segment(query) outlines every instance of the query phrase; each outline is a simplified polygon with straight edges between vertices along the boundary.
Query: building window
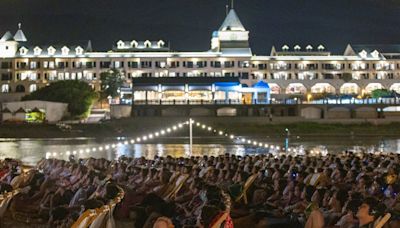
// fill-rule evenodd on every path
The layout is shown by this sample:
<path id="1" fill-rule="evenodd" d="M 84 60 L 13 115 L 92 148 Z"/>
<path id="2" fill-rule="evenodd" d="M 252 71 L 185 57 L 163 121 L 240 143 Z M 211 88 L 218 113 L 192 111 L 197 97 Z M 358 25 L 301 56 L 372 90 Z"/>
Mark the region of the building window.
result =
<path id="1" fill-rule="evenodd" d="M 152 62 L 150 61 L 142 61 L 141 64 L 141 68 L 151 68 L 152 66 Z"/>
<path id="2" fill-rule="evenodd" d="M 193 68 L 193 62 L 189 61 L 184 61 L 183 63 L 183 67 L 189 68 Z"/>
<path id="3" fill-rule="evenodd" d="M 7 81 L 11 80 L 11 73 L 5 73 L 1 74 L 1 81 Z"/>
<path id="4" fill-rule="evenodd" d="M 196 63 L 198 68 L 202 68 L 207 67 L 207 61 L 199 61 Z"/>
<path id="5" fill-rule="evenodd" d="M 221 62 L 219 61 L 211 61 L 211 67 L 217 68 L 221 68 Z"/>
<path id="6" fill-rule="evenodd" d="M 1 62 L 1 69 L 11 69 L 12 67 L 12 62 Z"/>
<path id="7" fill-rule="evenodd" d="M 29 92 L 33 92 L 37 90 L 37 85 L 35 84 L 31 84 L 29 87 Z"/>
<path id="8" fill-rule="evenodd" d="M 111 64 L 111 62 L 109 61 L 101 61 L 100 64 L 100 68 L 104 68 L 102 69 L 106 68 L 110 68 Z"/>
<path id="9" fill-rule="evenodd" d="M 139 64 L 138 62 L 128 62 L 128 67 L 131 68 L 138 68 Z"/>
<path id="10" fill-rule="evenodd" d="M 230 68 L 234 67 L 234 61 L 225 61 L 224 64 L 225 68 Z"/>
<path id="11" fill-rule="evenodd" d="M 8 84 L 3 84 L 1 87 L 1 92 L 3 93 L 7 93 L 11 92 L 10 87 Z"/>

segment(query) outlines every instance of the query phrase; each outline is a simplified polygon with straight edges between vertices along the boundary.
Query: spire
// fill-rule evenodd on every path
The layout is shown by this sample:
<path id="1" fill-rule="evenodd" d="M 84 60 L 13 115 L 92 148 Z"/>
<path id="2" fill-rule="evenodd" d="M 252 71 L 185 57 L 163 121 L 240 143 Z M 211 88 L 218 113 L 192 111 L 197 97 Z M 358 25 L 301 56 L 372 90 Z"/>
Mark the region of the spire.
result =
<path id="1" fill-rule="evenodd" d="M 219 31 L 224 31 L 228 30 L 233 31 L 246 31 L 246 30 L 239 19 L 238 16 L 233 8 L 232 7 L 229 12 L 220 28 L 219 27 Z"/>
<path id="2" fill-rule="evenodd" d="M 14 40 L 14 39 L 10 31 L 8 31 L 1 37 L 0 41 L 4 41 L 2 42 L 6 41 L 10 41 Z"/>
<path id="3" fill-rule="evenodd" d="M 231 9 L 234 9 L 234 0 L 231 0 Z"/>
<path id="4" fill-rule="evenodd" d="M 14 40 L 20 42 L 26 42 L 27 40 L 27 39 L 21 28 L 21 23 L 18 23 L 18 29 L 14 36 Z"/>

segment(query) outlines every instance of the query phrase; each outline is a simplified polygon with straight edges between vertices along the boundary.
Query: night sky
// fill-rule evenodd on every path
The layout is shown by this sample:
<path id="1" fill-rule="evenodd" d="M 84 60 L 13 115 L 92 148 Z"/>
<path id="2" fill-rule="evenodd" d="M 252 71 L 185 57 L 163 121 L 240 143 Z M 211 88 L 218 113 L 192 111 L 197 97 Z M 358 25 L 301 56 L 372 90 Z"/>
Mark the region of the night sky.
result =
<path id="1" fill-rule="evenodd" d="M 225 16 L 226 0 L 0 0 L 0 31 L 1 35 L 8 30 L 15 32 L 18 22 L 22 22 L 23 29 L 31 44 L 61 44 L 65 41 L 69 43 L 73 41 L 91 40 L 95 50 L 109 50 L 117 40 L 143 40 L 147 39 L 154 40 L 163 39 L 169 41 L 173 50 L 194 51 L 204 51 L 209 49 L 212 30 L 218 29 Z M 250 32 L 250 42 L 254 53 L 259 55 L 269 53 L 272 45 L 280 47 L 284 44 L 316 45 L 322 44 L 334 52 L 342 53 L 347 43 L 368 44 L 391 44 L 400 43 L 400 1 L 392 0 L 258 0 L 235 0 L 235 8 L 243 24 Z"/>

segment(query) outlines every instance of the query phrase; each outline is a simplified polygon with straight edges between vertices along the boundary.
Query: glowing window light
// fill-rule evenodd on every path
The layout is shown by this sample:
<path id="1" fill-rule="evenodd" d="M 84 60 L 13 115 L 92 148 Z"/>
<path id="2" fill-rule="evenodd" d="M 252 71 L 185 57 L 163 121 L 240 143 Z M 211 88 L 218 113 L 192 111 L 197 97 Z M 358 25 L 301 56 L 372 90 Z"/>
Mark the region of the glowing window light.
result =
<path id="1" fill-rule="evenodd" d="M 135 140 L 131 139 L 133 140 L 130 140 L 130 143 L 133 144 L 135 143 Z"/>
<path id="2" fill-rule="evenodd" d="M 223 135 L 223 132 L 221 131 L 219 131 L 219 135 Z"/>
<path id="3" fill-rule="evenodd" d="M 208 127 L 207 130 L 210 131 L 213 129 L 210 127 Z"/>

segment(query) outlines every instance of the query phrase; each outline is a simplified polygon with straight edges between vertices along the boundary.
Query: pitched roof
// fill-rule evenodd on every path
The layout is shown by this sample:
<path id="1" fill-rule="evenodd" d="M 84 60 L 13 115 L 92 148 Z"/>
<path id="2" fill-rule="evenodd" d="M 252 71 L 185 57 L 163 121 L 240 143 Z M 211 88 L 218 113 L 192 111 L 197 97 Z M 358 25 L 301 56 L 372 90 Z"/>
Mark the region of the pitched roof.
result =
<path id="1" fill-rule="evenodd" d="M 25 35 L 21 29 L 21 23 L 18 24 L 18 29 L 13 38 L 14 38 L 15 41 L 22 42 L 26 42 L 27 40 L 26 36 Z"/>
<path id="2" fill-rule="evenodd" d="M 219 29 L 219 31 L 224 31 L 228 30 L 235 31 L 246 31 L 234 9 L 231 9 L 225 19 L 223 23 Z"/>
<path id="3" fill-rule="evenodd" d="M 21 29 L 19 29 L 15 34 L 13 38 L 14 38 L 15 41 L 24 42 L 28 41 L 27 40 L 27 39 L 25 35 Z"/>
<path id="4" fill-rule="evenodd" d="M 10 31 L 7 31 L 2 37 L 0 40 L 1 41 L 13 41 L 14 39 Z"/>
<path id="5" fill-rule="evenodd" d="M 379 44 L 373 45 L 369 44 L 365 45 L 361 44 L 356 44 L 354 45 L 350 45 L 353 50 L 357 53 L 362 52 L 360 51 L 364 50 L 368 53 L 370 53 L 376 50 L 381 53 L 399 53 L 400 51 L 400 44 Z"/>

